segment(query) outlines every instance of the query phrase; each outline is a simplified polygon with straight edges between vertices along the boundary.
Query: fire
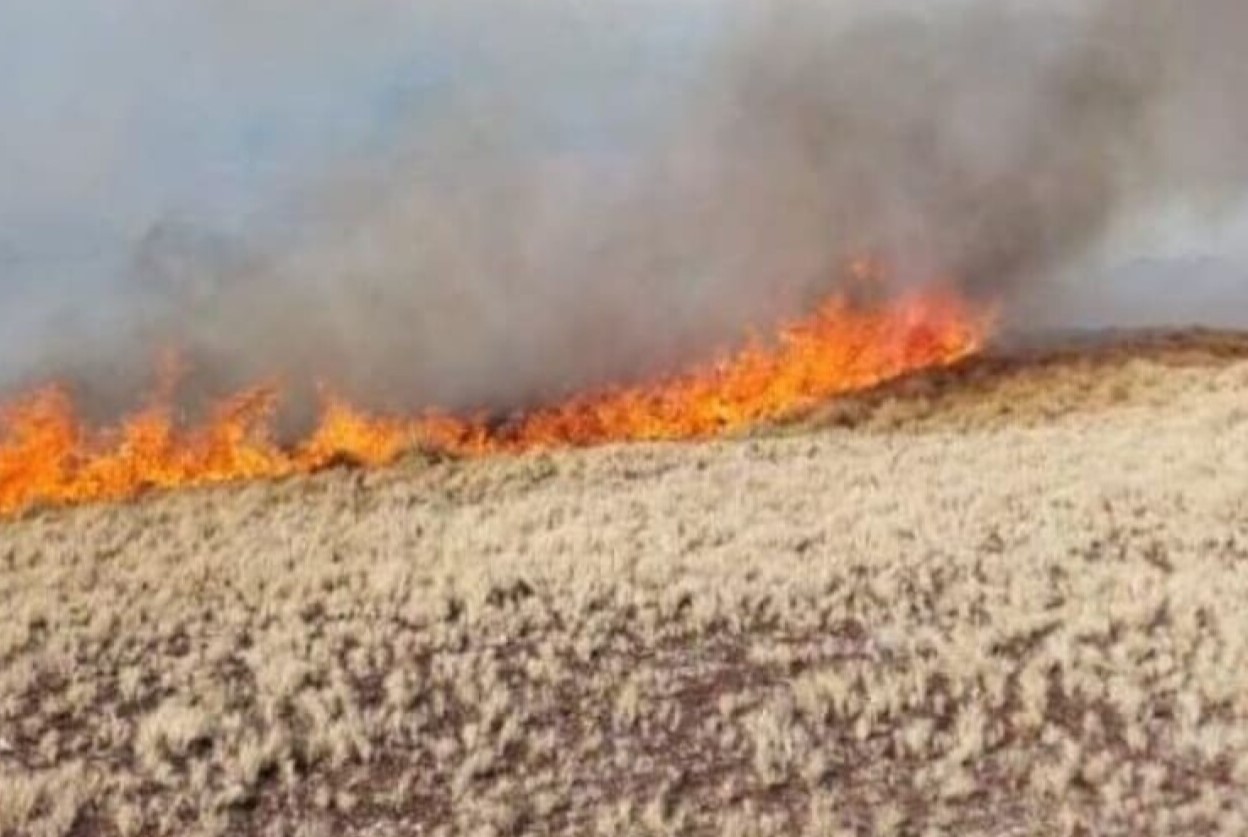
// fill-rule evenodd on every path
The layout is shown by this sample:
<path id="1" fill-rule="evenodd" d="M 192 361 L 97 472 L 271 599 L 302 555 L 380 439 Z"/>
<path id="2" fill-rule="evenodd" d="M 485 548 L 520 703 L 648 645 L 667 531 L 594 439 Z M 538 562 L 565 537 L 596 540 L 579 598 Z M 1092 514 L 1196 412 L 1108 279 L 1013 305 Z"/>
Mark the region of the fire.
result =
<path id="1" fill-rule="evenodd" d="M 151 403 L 109 428 L 90 428 L 79 418 L 70 395 L 55 385 L 23 395 L 0 407 L 0 514 L 12 514 L 35 504 L 60 505 L 131 498 L 149 489 L 167 489 L 310 473 L 340 461 L 381 467 L 417 446 L 465 457 L 631 441 L 701 439 L 793 415 L 829 397 L 867 387 L 915 370 L 950 364 L 978 351 L 991 331 L 993 314 L 940 287 L 907 292 L 879 305 L 858 305 L 842 294 L 829 298 L 810 315 L 787 325 L 769 342 L 753 336 L 741 349 L 655 383 L 607 388 L 582 394 L 503 424 L 433 412 L 409 418 L 373 416 L 326 392 L 316 428 L 299 444 L 283 446 L 274 441 L 272 427 L 281 394 L 275 386 L 256 386 L 222 401 L 203 422 L 189 428 L 176 418 L 172 384 L 161 385 Z"/>

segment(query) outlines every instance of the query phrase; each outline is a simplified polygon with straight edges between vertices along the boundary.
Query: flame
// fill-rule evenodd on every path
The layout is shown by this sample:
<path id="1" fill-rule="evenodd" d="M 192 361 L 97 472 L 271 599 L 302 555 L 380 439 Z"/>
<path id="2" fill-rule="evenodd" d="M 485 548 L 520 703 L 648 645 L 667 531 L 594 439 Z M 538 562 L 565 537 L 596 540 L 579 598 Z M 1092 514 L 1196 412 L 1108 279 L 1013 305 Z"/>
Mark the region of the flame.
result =
<path id="1" fill-rule="evenodd" d="M 844 295 L 832 296 L 807 317 L 786 325 L 771 342 L 752 335 L 742 348 L 662 381 L 590 391 L 495 427 L 483 417 L 461 417 L 435 411 L 408 419 L 370 415 L 326 391 L 317 427 L 301 443 L 285 447 L 274 442 L 272 428 L 281 393 L 276 386 L 257 386 L 222 400 L 202 423 L 186 428 L 176 419 L 173 394 L 176 365 L 170 362 L 152 401 L 111 428 L 92 429 L 80 419 L 68 393 L 56 384 L 26 394 L 0 407 L 0 515 L 9 515 L 36 504 L 61 505 L 132 498 L 149 489 L 167 489 L 310 473 L 341 461 L 367 466 L 385 466 L 416 446 L 468 457 L 629 441 L 707 438 L 795 414 L 829 397 L 864 388 L 918 369 L 950 364 L 980 350 L 992 328 L 994 315 L 941 287 L 906 292 L 876 306 L 857 305 Z M 856 262 L 850 273 L 866 275 L 868 268 Z"/>

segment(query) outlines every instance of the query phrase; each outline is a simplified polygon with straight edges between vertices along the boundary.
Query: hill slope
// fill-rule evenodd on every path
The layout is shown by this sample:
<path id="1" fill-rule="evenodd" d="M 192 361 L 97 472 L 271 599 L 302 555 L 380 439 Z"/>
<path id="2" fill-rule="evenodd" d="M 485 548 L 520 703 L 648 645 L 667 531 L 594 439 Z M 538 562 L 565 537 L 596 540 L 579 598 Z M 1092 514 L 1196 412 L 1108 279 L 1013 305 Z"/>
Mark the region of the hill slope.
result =
<path id="1" fill-rule="evenodd" d="M 0 527 L 0 834 L 813 833 L 948 830 L 964 833 L 1243 832 L 1248 813 L 1248 340 L 1206 334 L 987 360 L 850 399 L 772 434 L 700 445 L 640 446 L 469 463 L 412 461 L 383 473 L 336 472 L 301 481 L 159 497 L 134 505 L 38 513 Z"/>

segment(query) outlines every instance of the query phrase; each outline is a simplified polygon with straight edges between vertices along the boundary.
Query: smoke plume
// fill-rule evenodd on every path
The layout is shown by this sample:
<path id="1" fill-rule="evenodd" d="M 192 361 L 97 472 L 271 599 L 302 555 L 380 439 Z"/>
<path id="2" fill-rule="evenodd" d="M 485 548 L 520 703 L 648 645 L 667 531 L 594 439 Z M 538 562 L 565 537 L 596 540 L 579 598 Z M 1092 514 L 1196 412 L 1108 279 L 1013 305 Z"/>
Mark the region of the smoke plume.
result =
<path id="1" fill-rule="evenodd" d="M 646 48 L 604 49 L 605 33 L 686 14 L 652 3 L 481 2 L 448 5 L 427 20 L 462 57 L 454 84 L 414 104 L 384 148 L 361 154 L 288 190 L 280 206 L 251 230 L 225 235 L 164 220 L 135 242 L 125 281 L 113 293 L 111 326 L 73 340 L 58 328 L 21 376 L 68 375 L 100 405 L 120 404 L 142 385 L 156 348 L 178 347 L 205 394 L 275 377 L 298 389 L 322 382 L 372 408 L 516 407 L 596 383 L 654 373 L 801 309 L 842 282 L 846 260 L 865 253 L 891 266 L 896 283 L 948 280 L 975 296 L 1004 302 L 1007 329 L 1063 326 L 1094 307 L 1109 322 L 1125 293 L 1133 317 L 1165 310 L 1156 280 L 1133 291 L 1107 292 L 1114 268 L 1151 254 L 1145 232 L 1179 212 L 1198 230 L 1232 221 L 1248 199 L 1248 55 L 1238 42 L 1248 30 L 1248 5 L 1239 0 L 927 0 L 821 0 L 801 4 L 726 2 L 705 16 L 700 37 L 655 70 Z M 1218 310 L 1248 313 L 1248 289 L 1234 270 L 1215 289 Z M 246 11 L 222 13 L 222 32 L 249 31 Z M 365 37 L 340 48 L 370 49 Z"/>

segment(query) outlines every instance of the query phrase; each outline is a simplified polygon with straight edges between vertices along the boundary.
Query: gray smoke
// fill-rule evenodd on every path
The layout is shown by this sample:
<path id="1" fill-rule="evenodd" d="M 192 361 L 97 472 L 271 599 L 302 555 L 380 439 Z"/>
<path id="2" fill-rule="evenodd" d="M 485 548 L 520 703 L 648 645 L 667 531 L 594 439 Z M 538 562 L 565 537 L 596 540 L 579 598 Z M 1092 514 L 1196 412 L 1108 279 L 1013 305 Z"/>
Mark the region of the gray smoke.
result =
<path id="1" fill-rule="evenodd" d="M 858 249 L 880 253 L 907 278 L 950 277 L 974 292 L 1017 303 L 1027 296 L 1030 312 L 1126 224 L 1180 203 L 1213 220 L 1248 197 L 1248 110 L 1235 95 L 1248 80 L 1248 60 L 1237 44 L 1248 27 L 1248 5 L 1236 0 L 1106 0 L 1075 3 L 951 2 L 819 3 L 767 10 L 733 57 L 719 131 L 730 138 L 725 154 L 740 176 L 733 199 L 763 194 L 763 215 L 787 230 L 804 229 L 800 247 L 830 255 Z"/>
<path id="2" fill-rule="evenodd" d="M 1248 29 L 1248 5 L 1240 0 L 852 0 L 726 4 L 714 48 L 659 96 L 639 129 L 608 155 L 580 149 L 546 152 L 554 106 L 547 91 L 577 81 L 585 110 L 620 108 L 601 80 L 645 71 L 645 54 L 605 59 L 595 33 L 628 24 L 631 16 L 673 14 L 651 5 L 552 3 L 468 2 L 446 20 L 474 57 L 454 95 L 411 116 L 405 140 L 300 187 L 273 223 L 241 239 L 163 222 L 136 244 L 130 279 L 114 305 L 117 326 L 92 339 L 55 338 L 35 372 L 67 372 L 101 405 L 120 403 L 144 382 L 154 347 L 178 346 L 192 363 L 194 389 L 207 394 L 274 376 L 305 392 L 318 380 L 375 408 L 521 406 L 572 389 L 661 371 L 801 309 L 842 282 L 846 259 L 868 253 L 893 267 L 896 283 L 950 280 L 977 297 L 1004 300 L 1008 329 L 1051 328 L 1074 322 L 1091 308 L 1109 323 L 1123 297 L 1105 290 L 1123 264 L 1151 255 L 1139 232 L 1174 211 L 1210 229 L 1232 218 L 1248 200 L 1248 55 L 1240 42 Z M 1237 259 L 1225 276 L 1209 285 L 1219 311 L 1248 317 L 1248 291 Z M 1126 293 L 1132 318 L 1164 313 L 1168 304 L 1155 278 Z"/>

